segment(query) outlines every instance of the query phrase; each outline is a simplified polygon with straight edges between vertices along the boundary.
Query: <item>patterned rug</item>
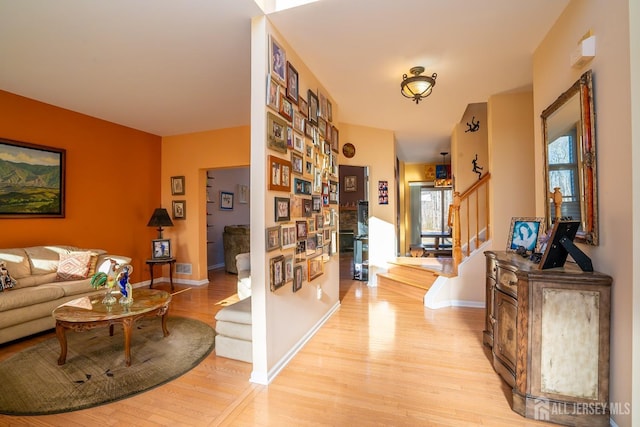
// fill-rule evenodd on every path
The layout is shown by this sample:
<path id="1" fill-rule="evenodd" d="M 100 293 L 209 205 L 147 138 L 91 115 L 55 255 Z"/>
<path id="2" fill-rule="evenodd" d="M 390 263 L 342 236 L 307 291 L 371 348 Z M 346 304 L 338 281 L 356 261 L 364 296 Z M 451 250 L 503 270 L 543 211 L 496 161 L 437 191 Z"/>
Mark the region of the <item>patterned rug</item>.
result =
<path id="1" fill-rule="evenodd" d="M 109 328 L 99 328 L 84 332 L 67 331 L 68 350 L 66 363 L 61 366 L 57 365 L 60 348 L 57 338 L 51 338 L 23 351 L 0 363 L 0 382 L 2 389 L 0 396 L 0 413 L 10 415 L 41 415 L 73 411 L 113 402 L 159 386 L 180 376 L 196 366 L 213 350 L 215 332 L 209 325 L 197 320 L 170 316 L 167 320 L 168 337 L 163 337 L 160 318 L 142 319 L 135 324 L 131 341 L 131 366 L 127 368 L 124 362 L 124 341 L 121 327 L 116 326 L 113 337 L 109 337 Z"/>

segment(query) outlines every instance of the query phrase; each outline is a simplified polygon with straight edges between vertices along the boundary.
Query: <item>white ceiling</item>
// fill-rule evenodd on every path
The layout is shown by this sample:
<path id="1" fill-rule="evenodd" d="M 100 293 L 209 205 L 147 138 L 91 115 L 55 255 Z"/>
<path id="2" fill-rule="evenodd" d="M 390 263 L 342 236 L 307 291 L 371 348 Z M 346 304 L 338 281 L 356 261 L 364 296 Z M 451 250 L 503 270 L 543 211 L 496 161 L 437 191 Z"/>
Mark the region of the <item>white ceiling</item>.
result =
<path id="1" fill-rule="evenodd" d="M 250 18 L 263 13 L 253 0 L 0 0 L 0 89 L 162 136 L 250 124 Z M 321 0 L 315 3 L 268 15 L 273 23 L 332 95 L 342 122 L 395 131 L 399 158 L 412 163 L 440 158 L 439 152 L 448 147 L 451 132 L 470 103 L 486 102 L 490 95 L 529 88 L 532 82 L 532 54 L 569 0 Z M 417 65 L 425 66 L 427 74 L 438 73 L 433 94 L 418 105 L 400 95 L 401 76 Z"/>

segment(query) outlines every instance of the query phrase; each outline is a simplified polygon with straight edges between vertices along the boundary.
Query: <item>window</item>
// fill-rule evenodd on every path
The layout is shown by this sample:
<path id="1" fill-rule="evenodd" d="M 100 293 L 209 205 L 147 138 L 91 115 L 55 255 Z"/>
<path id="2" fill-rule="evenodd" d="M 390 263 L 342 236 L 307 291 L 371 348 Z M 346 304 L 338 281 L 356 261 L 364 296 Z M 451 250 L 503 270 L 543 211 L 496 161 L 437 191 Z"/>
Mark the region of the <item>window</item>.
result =
<path id="1" fill-rule="evenodd" d="M 451 187 L 436 187 L 422 183 L 410 183 L 411 211 L 412 223 L 410 229 L 411 236 L 410 245 L 420 245 L 426 248 L 433 248 L 441 246 L 451 246 L 451 238 L 431 237 L 425 236 L 429 234 L 440 234 L 449 232 L 448 219 L 449 206 L 452 204 L 452 191 Z"/>
<path id="2" fill-rule="evenodd" d="M 552 189 L 559 187 L 563 197 L 562 212 L 562 217 L 570 217 L 575 220 L 581 220 L 579 185 L 580 172 L 579 167 L 580 163 L 578 158 L 577 143 L 577 135 L 576 128 L 574 125 L 571 129 L 548 144 L 548 152 L 547 152 L 549 168 L 549 188 Z M 552 201 L 551 206 L 551 212 L 555 212 L 555 207 Z"/>

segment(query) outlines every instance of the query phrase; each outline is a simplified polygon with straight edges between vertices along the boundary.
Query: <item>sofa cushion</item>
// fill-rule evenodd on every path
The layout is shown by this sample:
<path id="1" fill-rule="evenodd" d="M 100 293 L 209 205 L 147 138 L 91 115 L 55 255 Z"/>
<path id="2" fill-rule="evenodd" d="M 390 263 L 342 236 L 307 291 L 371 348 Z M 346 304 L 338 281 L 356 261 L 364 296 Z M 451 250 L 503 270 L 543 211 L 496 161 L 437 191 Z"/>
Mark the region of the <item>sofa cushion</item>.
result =
<path id="1" fill-rule="evenodd" d="M 5 311 L 17 308 L 29 306 L 40 303 L 57 299 L 63 297 L 64 293 L 61 288 L 44 285 L 43 286 L 31 287 L 19 289 L 15 289 L 10 292 L 5 292 L 0 295 L 0 311 Z"/>
<path id="2" fill-rule="evenodd" d="M 24 288 L 46 284 L 54 282 L 56 279 L 56 272 L 52 272 L 47 274 L 35 275 L 24 277 L 17 281 L 15 288 Z"/>
<path id="3" fill-rule="evenodd" d="M 86 251 L 61 253 L 59 257 L 59 263 L 58 263 L 56 279 L 58 281 L 79 280 L 87 278 L 92 260 L 92 253 Z M 97 254 L 94 259 L 97 263 Z M 93 269 L 95 272 L 95 265 Z"/>
<path id="4" fill-rule="evenodd" d="M 250 341 L 236 339 L 221 335 L 216 335 L 215 340 L 215 352 L 217 356 L 220 356 L 250 363 L 252 362 L 252 342 Z"/>
<path id="5" fill-rule="evenodd" d="M 5 262 L 7 270 L 8 270 L 13 278 L 19 281 L 22 278 L 31 275 L 31 266 L 29 262 L 28 256 L 24 249 L 18 248 L 14 249 L 0 249 L 0 260 Z"/>
<path id="6" fill-rule="evenodd" d="M 29 260 L 31 264 L 31 274 L 38 275 L 57 271 L 60 255 L 60 254 L 78 250 L 77 248 L 71 246 L 57 245 L 53 245 L 49 246 L 37 246 L 25 248 L 25 251 L 29 257 Z"/>
<path id="7" fill-rule="evenodd" d="M 229 337 L 243 340 L 248 341 L 252 341 L 252 326 L 248 324 L 224 321 L 217 321 L 216 323 L 215 330 L 217 334 L 222 335 Z"/>
<path id="8" fill-rule="evenodd" d="M 81 279 L 83 280 L 62 281 L 48 284 L 43 286 L 49 286 L 61 288 L 65 296 L 70 296 L 74 295 L 85 294 L 93 289 L 90 283 L 90 279 Z M 106 291 L 103 289 L 98 289 L 104 292 Z"/>
<path id="9" fill-rule="evenodd" d="M 218 321 L 224 321 L 252 325 L 251 298 L 247 298 L 223 308 L 216 314 L 215 319 Z"/>

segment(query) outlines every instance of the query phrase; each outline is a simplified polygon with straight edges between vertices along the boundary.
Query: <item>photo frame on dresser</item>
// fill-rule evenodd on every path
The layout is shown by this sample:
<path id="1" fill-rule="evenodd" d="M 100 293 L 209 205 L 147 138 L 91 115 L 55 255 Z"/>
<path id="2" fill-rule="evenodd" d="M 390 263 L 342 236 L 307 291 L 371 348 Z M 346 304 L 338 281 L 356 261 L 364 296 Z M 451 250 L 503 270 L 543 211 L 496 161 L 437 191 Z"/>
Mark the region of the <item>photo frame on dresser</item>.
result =
<path id="1" fill-rule="evenodd" d="M 508 236 L 507 248 L 505 249 L 509 252 L 516 252 L 521 245 L 528 251 L 535 251 L 538 241 L 538 236 L 544 233 L 544 218 L 540 217 L 513 217 L 511 221 L 510 230 Z"/>

